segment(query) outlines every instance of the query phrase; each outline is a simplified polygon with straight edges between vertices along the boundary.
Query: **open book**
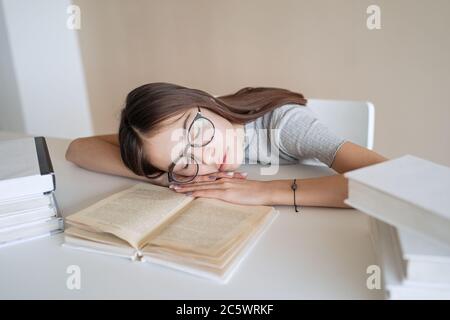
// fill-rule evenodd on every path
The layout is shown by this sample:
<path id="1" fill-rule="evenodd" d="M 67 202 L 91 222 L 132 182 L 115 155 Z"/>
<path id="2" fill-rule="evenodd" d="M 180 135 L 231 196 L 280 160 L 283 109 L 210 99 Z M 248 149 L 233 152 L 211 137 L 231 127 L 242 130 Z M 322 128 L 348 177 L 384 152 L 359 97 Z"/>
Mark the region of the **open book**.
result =
<path id="1" fill-rule="evenodd" d="M 66 218 L 65 242 L 63 246 L 90 251 L 128 257 L 139 260 L 156 263 L 223 282 L 227 281 L 256 240 L 277 216 L 277 212 L 272 207 L 236 205 L 213 199 L 195 198 L 176 193 L 169 189 L 144 183 L 139 183 L 132 187 L 108 197 Z"/>

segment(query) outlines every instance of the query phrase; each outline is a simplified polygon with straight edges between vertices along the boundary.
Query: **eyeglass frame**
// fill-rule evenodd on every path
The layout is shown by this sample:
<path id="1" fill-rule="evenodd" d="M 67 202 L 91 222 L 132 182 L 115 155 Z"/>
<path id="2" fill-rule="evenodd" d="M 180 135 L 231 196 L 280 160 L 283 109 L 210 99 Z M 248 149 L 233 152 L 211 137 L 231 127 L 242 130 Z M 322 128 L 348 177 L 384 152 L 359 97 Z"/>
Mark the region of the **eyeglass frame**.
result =
<path id="1" fill-rule="evenodd" d="M 213 122 L 208 118 L 204 116 L 201 112 L 200 106 L 197 106 L 198 110 L 196 115 L 189 126 L 187 130 L 187 136 L 188 142 L 183 151 L 169 166 L 167 174 L 168 174 L 168 179 L 169 183 L 174 182 L 179 184 L 183 184 L 191 182 L 198 176 L 199 169 L 199 165 L 192 153 L 189 154 L 187 152 L 191 147 L 194 148 L 199 147 L 199 148 L 203 147 L 207 145 L 214 139 L 215 133 L 215 127 Z M 205 143 L 201 145 L 195 144 L 190 143 L 189 134 L 195 122 L 196 121 L 203 118 L 208 121 L 212 125 L 213 131 L 212 137 Z M 188 158 L 188 155 L 190 155 L 190 157 L 194 162 L 196 166 L 196 171 L 190 180 L 182 182 L 176 180 L 173 176 L 173 170 L 179 160 L 184 157 Z"/>

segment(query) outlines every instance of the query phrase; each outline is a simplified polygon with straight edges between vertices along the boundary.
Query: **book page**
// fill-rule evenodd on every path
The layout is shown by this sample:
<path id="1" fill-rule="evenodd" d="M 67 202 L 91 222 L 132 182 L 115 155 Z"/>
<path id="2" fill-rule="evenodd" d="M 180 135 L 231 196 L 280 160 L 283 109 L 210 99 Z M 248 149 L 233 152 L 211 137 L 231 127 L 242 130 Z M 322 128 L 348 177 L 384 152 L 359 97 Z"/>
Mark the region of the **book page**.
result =
<path id="1" fill-rule="evenodd" d="M 245 233 L 250 233 L 254 227 L 256 223 L 266 215 L 272 212 L 273 208 L 264 206 L 246 206 L 230 204 L 219 200 L 211 199 L 199 199 L 192 202 L 180 212 L 176 219 L 169 225 L 168 225 L 147 244 L 153 246 L 161 246 L 178 250 L 190 251 L 195 253 L 217 257 L 221 256 L 234 241 Z"/>
<path id="2" fill-rule="evenodd" d="M 76 228 L 77 227 L 70 227 L 65 229 L 64 233 L 71 236 L 96 242 L 112 245 L 120 247 L 126 247 L 131 248 L 129 244 L 125 241 L 113 235 L 108 233 L 104 233 L 92 232 Z"/>
<path id="3" fill-rule="evenodd" d="M 67 217 L 66 221 L 75 226 L 80 225 L 85 225 L 93 229 L 112 234 L 126 241 L 137 250 L 142 246 L 142 242 L 150 236 L 153 232 L 158 232 L 160 227 L 167 223 L 174 214 L 181 208 L 194 199 L 166 188 L 144 183 L 139 183 L 132 187 L 123 191 L 117 193 L 98 202 L 93 205 Z"/>
<path id="4" fill-rule="evenodd" d="M 256 223 L 249 233 L 244 232 L 242 236 L 236 238 L 222 254 L 218 256 L 203 255 L 198 253 L 190 252 L 186 250 L 182 251 L 166 247 L 152 245 L 148 245 L 143 248 L 142 252 L 147 255 L 163 259 L 169 258 L 180 263 L 180 264 L 189 263 L 200 266 L 208 266 L 221 269 L 225 267 L 232 260 L 238 255 L 241 249 L 246 246 L 247 242 L 252 238 L 266 225 L 272 214 L 266 215 Z"/>
<path id="5" fill-rule="evenodd" d="M 150 261 L 166 261 L 178 267 L 178 269 L 196 274 L 201 274 L 205 272 L 209 274 L 214 274 L 222 279 L 227 273 L 231 272 L 232 265 L 238 263 L 245 255 L 247 251 L 242 250 L 248 245 L 252 246 L 247 242 L 259 235 L 260 234 L 265 225 L 273 218 L 272 212 L 264 217 L 257 224 L 251 233 L 249 233 L 243 241 L 237 241 L 240 243 L 230 247 L 223 257 L 219 259 L 200 255 L 190 254 L 178 251 L 170 252 L 170 249 L 153 246 L 147 246 L 143 248 L 144 257 L 150 258 Z"/>

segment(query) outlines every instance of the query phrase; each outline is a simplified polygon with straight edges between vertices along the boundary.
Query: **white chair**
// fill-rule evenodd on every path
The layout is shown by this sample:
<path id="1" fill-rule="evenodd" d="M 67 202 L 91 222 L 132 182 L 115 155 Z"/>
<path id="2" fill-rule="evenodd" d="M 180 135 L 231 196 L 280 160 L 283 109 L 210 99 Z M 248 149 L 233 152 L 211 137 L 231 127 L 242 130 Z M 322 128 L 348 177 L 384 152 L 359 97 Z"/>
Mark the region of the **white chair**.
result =
<path id="1" fill-rule="evenodd" d="M 308 99 L 307 105 L 322 123 L 326 125 L 331 131 L 343 138 L 369 149 L 373 149 L 374 131 L 374 107 L 371 102 L 363 101 L 330 100 L 318 99 Z M 299 163 L 310 165 L 325 166 L 327 165 L 315 159 L 303 159 Z"/>
<path id="2" fill-rule="evenodd" d="M 308 99 L 307 106 L 317 115 L 318 119 L 335 133 L 340 136 L 352 142 L 372 150 L 374 138 L 374 125 L 375 111 L 372 102 L 362 101 L 328 100 L 314 99 Z"/>

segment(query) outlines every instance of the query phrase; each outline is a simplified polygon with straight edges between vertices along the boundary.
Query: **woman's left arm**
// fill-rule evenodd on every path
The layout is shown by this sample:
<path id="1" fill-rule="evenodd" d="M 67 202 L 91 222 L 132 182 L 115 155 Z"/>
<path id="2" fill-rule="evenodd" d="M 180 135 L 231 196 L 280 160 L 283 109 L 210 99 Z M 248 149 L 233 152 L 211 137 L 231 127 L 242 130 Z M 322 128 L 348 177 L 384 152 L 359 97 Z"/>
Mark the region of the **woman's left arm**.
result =
<path id="1" fill-rule="evenodd" d="M 343 202 L 348 196 L 348 181 L 343 175 L 345 172 L 371 165 L 388 160 L 387 158 L 373 151 L 350 142 L 345 142 L 339 149 L 331 166 L 331 168 L 340 174 L 315 178 L 297 180 L 297 193 L 298 205 L 352 208 Z M 276 202 L 282 200 L 280 204 L 293 204 L 293 192 L 290 187 L 293 180 L 276 180 L 270 182 L 275 186 L 273 197 Z"/>
<path id="2" fill-rule="evenodd" d="M 298 188 L 296 192 L 297 198 L 297 205 L 302 206 L 314 206 L 329 207 L 352 208 L 343 202 L 347 198 L 348 192 L 348 183 L 346 178 L 342 174 L 348 171 L 389 160 L 373 151 L 350 142 L 346 142 L 338 149 L 331 167 L 339 174 L 330 176 L 304 179 L 297 179 Z M 247 180 L 228 178 L 222 178 L 215 181 L 182 185 L 171 187 L 178 192 L 188 193 L 195 197 L 199 197 L 216 198 L 233 203 L 259 205 L 293 205 L 293 192 L 291 189 L 292 180 L 279 180 L 265 181 Z"/>

